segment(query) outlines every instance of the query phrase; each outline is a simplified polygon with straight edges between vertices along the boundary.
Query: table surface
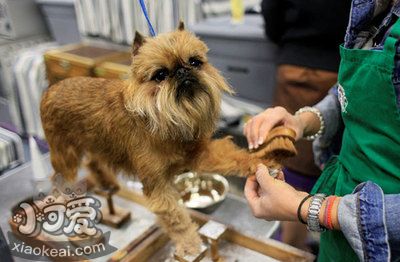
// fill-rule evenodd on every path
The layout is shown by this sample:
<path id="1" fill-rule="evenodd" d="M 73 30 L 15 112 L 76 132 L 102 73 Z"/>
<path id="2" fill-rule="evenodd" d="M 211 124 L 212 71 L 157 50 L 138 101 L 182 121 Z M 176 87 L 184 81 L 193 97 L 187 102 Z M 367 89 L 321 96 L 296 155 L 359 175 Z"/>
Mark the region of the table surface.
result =
<path id="1" fill-rule="evenodd" d="M 254 218 L 246 202 L 243 198 L 228 193 L 227 199 L 215 210 L 209 215 L 220 222 L 231 226 L 238 231 L 249 236 L 262 240 L 270 238 L 277 228 L 279 224 L 278 222 L 269 222 Z M 10 228 L 8 222 L 11 217 L 11 207 L 19 203 L 28 197 L 32 197 L 35 191 L 32 180 L 32 172 L 30 162 L 3 174 L 0 178 L 0 226 L 6 236 Z M 156 221 L 155 216 L 140 205 L 119 197 L 115 196 L 114 199 L 115 204 L 129 210 L 133 218 L 120 229 L 111 229 L 111 232 L 110 243 L 118 248 L 123 248 L 132 240 L 134 235 L 139 235 L 143 232 Z M 50 172 L 49 155 L 45 155 L 44 159 Z M 106 225 L 98 225 L 105 232 L 110 230 Z M 101 257 L 94 261 L 105 261 L 107 257 Z M 21 258 L 15 258 L 15 261 L 29 261 Z M 104 203 L 104 199 L 98 198 Z M 125 234 L 128 230 L 131 234 Z"/>

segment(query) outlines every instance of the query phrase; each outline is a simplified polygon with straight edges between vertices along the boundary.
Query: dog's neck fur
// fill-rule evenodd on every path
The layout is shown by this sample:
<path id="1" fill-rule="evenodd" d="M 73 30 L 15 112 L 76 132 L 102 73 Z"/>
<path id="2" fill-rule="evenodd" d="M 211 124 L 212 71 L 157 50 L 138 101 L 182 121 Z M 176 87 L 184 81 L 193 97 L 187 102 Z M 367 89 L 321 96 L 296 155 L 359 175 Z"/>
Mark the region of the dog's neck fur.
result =
<path id="1" fill-rule="evenodd" d="M 161 111 L 164 109 L 145 108 L 147 105 L 151 105 L 154 103 L 143 103 L 143 108 L 141 105 L 143 98 L 137 93 L 135 80 L 133 79 L 126 82 L 128 91 L 124 98 L 125 107 L 134 118 L 136 124 L 140 125 L 141 129 L 158 145 L 166 140 L 173 141 L 181 146 L 183 144 L 188 144 L 210 138 L 215 130 L 217 122 L 219 118 L 220 110 L 220 94 L 216 97 L 209 97 L 209 110 L 202 112 L 194 108 L 191 103 L 195 101 L 185 101 L 178 105 L 175 110 L 180 112 L 174 116 L 179 116 L 183 118 L 173 119 L 170 113 Z M 148 115 L 150 111 L 153 115 Z"/>

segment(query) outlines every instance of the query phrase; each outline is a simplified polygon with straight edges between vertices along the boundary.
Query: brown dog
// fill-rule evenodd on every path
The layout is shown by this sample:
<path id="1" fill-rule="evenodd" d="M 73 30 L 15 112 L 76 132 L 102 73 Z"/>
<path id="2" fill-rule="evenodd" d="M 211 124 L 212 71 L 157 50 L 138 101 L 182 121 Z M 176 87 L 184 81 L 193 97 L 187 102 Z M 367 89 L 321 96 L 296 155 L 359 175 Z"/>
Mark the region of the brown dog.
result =
<path id="1" fill-rule="evenodd" d="M 131 78 L 127 81 L 82 77 L 70 78 L 55 84 L 46 91 L 41 102 L 41 114 L 43 126 L 50 149 L 53 169 L 69 180 L 74 180 L 83 155 L 88 159 L 88 169 L 104 187 L 115 183 L 113 174 L 121 170 L 129 174 L 137 174 L 142 182 L 151 210 L 159 216 L 162 225 L 176 245 L 178 255 L 192 254 L 198 250 L 201 240 L 196 231 L 197 227 L 191 220 L 184 208 L 178 205 L 179 196 L 172 184 L 174 176 L 187 170 L 217 172 L 224 174 L 236 174 L 244 176 L 255 170 L 257 164 L 261 162 L 268 164 L 274 163 L 272 159 L 260 160 L 267 152 L 249 153 L 236 147 L 229 138 L 217 140 L 211 140 L 219 116 L 221 92 L 231 92 L 224 79 L 213 66 L 208 63 L 206 55 L 208 50 L 205 44 L 189 32 L 184 30 L 182 23 L 177 31 L 151 38 L 143 38 L 138 32 L 134 39 Z"/>

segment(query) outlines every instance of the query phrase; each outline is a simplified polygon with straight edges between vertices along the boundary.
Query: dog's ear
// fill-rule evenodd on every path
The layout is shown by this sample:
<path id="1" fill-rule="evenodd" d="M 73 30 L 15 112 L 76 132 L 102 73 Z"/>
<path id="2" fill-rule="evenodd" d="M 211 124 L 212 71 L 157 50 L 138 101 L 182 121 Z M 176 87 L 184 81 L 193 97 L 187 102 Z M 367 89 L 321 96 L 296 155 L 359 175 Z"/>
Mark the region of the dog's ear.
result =
<path id="1" fill-rule="evenodd" d="M 185 30 L 185 26 L 183 21 L 181 20 L 180 19 L 178 26 L 178 30 L 181 31 Z"/>
<path id="2" fill-rule="evenodd" d="M 145 43 L 145 37 L 141 35 L 138 31 L 136 31 L 132 47 L 132 52 L 133 56 L 137 55 L 141 46 Z"/>

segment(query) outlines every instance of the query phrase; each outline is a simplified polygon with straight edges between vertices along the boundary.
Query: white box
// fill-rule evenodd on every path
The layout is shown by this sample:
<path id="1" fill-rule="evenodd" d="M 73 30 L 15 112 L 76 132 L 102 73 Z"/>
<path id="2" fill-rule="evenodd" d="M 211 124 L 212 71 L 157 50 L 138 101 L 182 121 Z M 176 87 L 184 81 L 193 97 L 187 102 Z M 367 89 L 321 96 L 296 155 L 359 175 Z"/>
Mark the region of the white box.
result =
<path id="1" fill-rule="evenodd" d="M 10 39 L 18 39 L 31 36 L 38 35 L 47 34 L 47 29 L 43 18 L 39 9 L 34 0 L 0 0 L 0 37 Z"/>

